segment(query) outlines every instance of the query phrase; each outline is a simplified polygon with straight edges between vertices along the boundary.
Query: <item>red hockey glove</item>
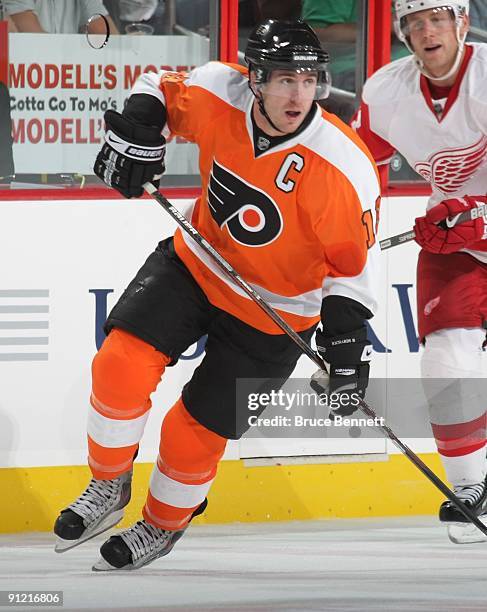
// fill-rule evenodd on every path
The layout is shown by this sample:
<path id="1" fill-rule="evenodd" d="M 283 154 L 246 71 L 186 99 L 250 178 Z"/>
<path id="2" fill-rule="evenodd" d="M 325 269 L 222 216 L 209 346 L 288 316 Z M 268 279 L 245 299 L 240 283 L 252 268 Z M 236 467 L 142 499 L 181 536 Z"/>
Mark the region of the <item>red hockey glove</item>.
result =
<path id="1" fill-rule="evenodd" d="M 447 218 L 451 219 L 450 223 L 454 223 L 454 218 L 460 214 L 487 203 L 487 196 L 465 196 L 461 198 L 444 200 L 428 211 L 426 215 L 416 219 L 414 229 L 416 242 L 424 249 L 429 252 L 439 254 L 448 254 L 456 252 L 482 239 L 487 238 L 486 228 L 487 224 L 483 216 L 469 221 L 448 227 Z"/>

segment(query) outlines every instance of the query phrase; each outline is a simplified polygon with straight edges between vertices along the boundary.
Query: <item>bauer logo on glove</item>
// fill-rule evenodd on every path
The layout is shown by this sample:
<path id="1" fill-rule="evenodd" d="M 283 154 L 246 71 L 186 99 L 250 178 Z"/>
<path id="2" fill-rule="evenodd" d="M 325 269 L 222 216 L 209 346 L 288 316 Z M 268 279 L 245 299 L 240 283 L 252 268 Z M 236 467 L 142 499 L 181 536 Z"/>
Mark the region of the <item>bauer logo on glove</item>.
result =
<path id="1" fill-rule="evenodd" d="M 133 159 L 163 160 L 165 145 L 162 144 L 155 147 L 139 146 L 135 146 L 134 144 L 127 141 L 116 135 L 113 131 L 109 130 L 106 134 L 105 139 L 106 143 L 118 152 Z"/>
<path id="2" fill-rule="evenodd" d="M 159 186 L 159 180 L 164 171 L 165 140 L 159 128 L 136 123 L 131 119 L 114 111 L 110 110 L 105 113 L 106 132 L 105 142 L 95 161 L 94 170 L 95 174 L 109 186 L 118 190 L 126 198 L 139 197 L 143 194 L 143 183 L 152 182 L 155 186 Z"/>

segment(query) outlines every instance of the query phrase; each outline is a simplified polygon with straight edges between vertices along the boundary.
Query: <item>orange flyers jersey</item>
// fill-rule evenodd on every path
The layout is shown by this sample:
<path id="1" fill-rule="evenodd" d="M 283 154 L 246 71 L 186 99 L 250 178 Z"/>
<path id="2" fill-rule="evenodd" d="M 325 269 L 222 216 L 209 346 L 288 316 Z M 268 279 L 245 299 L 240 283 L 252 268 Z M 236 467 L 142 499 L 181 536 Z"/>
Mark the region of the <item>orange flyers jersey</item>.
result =
<path id="1" fill-rule="evenodd" d="M 211 62 L 187 74 L 168 72 L 143 74 L 131 92 L 149 94 L 159 98 L 167 110 L 167 127 L 172 135 L 178 135 L 198 144 L 202 192 L 193 209 L 191 221 L 197 229 L 231 265 L 298 332 L 318 322 L 323 297 L 333 294 L 346 296 L 363 304 L 373 313 L 376 309 L 376 295 L 378 248 L 375 238 L 379 201 L 379 185 L 374 162 L 361 140 L 336 117 L 318 108 L 310 124 L 299 134 L 257 156 L 254 152 L 251 112 L 254 97 L 248 86 L 247 71 L 241 66 Z M 206 294 L 211 303 L 261 331 L 274 334 L 282 332 L 252 300 L 227 277 L 186 233 L 178 229 L 175 235 L 175 249 Z"/>

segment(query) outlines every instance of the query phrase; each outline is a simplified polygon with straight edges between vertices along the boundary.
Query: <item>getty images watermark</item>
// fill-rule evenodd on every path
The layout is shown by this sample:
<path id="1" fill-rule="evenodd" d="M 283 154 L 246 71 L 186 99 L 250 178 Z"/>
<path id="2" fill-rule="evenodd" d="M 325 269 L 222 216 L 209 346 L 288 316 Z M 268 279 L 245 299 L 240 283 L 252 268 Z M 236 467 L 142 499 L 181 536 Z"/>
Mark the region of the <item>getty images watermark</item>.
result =
<path id="1" fill-rule="evenodd" d="M 311 388 L 309 378 L 296 378 L 287 379 L 243 378 L 237 380 L 236 391 L 236 419 L 239 429 L 246 438 L 325 438 L 344 439 L 360 437 L 369 439 L 383 437 L 382 427 L 388 426 L 401 438 L 411 438 L 432 439 L 431 422 L 443 424 L 447 408 L 455 409 L 458 405 L 459 398 L 467 398 L 463 405 L 463 417 L 465 422 L 474 421 L 485 413 L 485 399 L 487 395 L 487 377 L 473 378 L 370 378 L 364 400 L 373 410 L 378 419 L 368 418 L 360 409 L 361 399 L 356 389 L 344 389 L 344 393 L 333 393 L 325 386 Z M 333 417 L 337 412 L 344 416 Z"/>
<path id="2" fill-rule="evenodd" d="M 335 411 L 344 410 L 348 412 L 359 409 L 361 399 L 359 393 L 320 393 L 301 391 L 289 392 L 282 389 L 278 390 L 272 390 L 266 393 L 248 393 L 247 407 L 249 411 L 257 411 L 259 414 L 251 414 L 248 418 L 249 427 L 272 428 L 311 428 L 334 427 L 374 427 L 386 425 L 384 417 L 378 417 L 372 418 L 335 415 L 331 418 L 328 416 L 331 410 Z M 264 408 L 271 409 L 272 416 L 259 416 Z M 316 414 L 316 409 L 326 414 Z M 310 409 L 314 410 L 315 414 L 310 415 Z M 286 414 L 281 414 L 283 410 Z"/>

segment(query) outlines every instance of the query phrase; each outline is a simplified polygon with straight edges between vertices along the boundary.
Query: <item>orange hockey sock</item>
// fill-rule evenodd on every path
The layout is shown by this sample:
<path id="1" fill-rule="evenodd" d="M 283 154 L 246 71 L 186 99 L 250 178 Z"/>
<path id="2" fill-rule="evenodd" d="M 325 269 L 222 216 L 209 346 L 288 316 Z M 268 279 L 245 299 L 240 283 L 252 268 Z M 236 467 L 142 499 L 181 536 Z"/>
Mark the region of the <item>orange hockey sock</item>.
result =
<path id="1" fill-rule="evenodd" d="M 150 395 L 155 390 L 170 359 L 150 345 L 132 334 L 116 328 L 111 331 L 93 361 L 92 371 L 93 383 L 88 425 L 89 464 L 94 477 L 98 479 L 111 479 L 116 477 L 130 469 L 151 407 Z"/>
<path id="2" fill-rule="evenodd" d="M 148 496 L 143 511 L 144 519 L 157 527 L 169 530 L 183 529 L 188 523 L 192 514 L 204 500 L 216 475 L 217 465 L 224 452 L 227 439 L 209 430 L 199 423 L 189 414 L 180 398 L 167 414 L 162 424 L 160 445 L 158 458 L 152 474 Z"/>

